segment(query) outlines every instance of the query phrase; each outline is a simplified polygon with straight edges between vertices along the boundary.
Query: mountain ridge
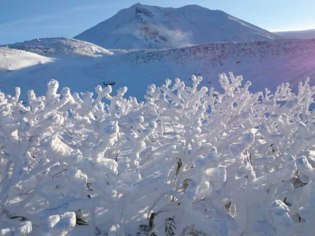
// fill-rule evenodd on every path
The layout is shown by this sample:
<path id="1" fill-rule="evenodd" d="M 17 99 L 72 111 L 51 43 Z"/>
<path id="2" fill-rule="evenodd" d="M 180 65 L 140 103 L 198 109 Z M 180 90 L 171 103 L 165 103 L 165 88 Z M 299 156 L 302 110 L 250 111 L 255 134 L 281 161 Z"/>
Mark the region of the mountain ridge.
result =
<path id="1" fill-rule="evenodd" d="M 92 43 L 80 40 L 69 38 L 59 37 L 55 38 L 43 38 L 30 40 L 18 43 L 6 45 L 16 49 L 23 50 L 35 53 L 46 56 L 47 55 L 51 56 L 58 55 L 72 55 L 89 56 L 96 57 L 104 55 L 110 55 L 113 53 L 108 50 Z"/>
<path id="2" fill-rule="evenodd" d="M 287 31 L 273 32 L 283 38 L 294 39 L 314 39 L 315 37 L 315 29 L 308 29 L 310 30 L 305 30 L 291 31 Z"/>

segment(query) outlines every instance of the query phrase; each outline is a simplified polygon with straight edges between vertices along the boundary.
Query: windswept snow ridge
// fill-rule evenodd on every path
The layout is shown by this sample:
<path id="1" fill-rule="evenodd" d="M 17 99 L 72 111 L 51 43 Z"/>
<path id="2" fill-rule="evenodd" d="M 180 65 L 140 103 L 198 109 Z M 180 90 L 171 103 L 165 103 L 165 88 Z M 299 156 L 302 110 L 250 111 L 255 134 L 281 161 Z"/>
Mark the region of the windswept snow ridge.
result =
<path id="1" fill-rule="evenodd" d="M 41 55 L 58 55 L 56 56 L 65 55 L 77 55 L 94 57 L 107 55 L 111 55 L 113 53 L 108 50 L 94 44 L 87 42 L 79 40 L 66 38 L 44 38 L 42 39 L 35 39 L 30 41 L 26 41 L 21 43 L 17 43 L 9 46 L 9 47 L 37 53 Z"/>
<path id="2" fill-rule="evenodd" d="M 315 88 L 306 82 L 299 84 L 297 93 L 293 93 L 288 84 L 281 84 L 274 94 L 269 91 L 253 93 L 249 92 L 250 82 L 243 83 L 240 76 L 221 74 L 219 81 L 222 92 L 199 86 L 203 78 L 194 76 L 190 87 L 178 78 L 173 84 L 169 79 L 160 87 L 153 85 L 148 87 L 144 102 L 139 102 L 134 98 L 125 99 L 126 88 L 120 88 L 114 96 L 111 86 L 97 86 L 94 93 L 71 93 L 70 89 L 64 87 L 59 93 L 57 80 L 49 82 L 46 96 L 38 96 L 29 90 L 26 104 L 20 100 L 20 89 L 16 89 L 15 95 L 0 94 L 0 235 L 148 235 L 207 235 L 218 236 L 241 235 L 312 235 L 315 216 L 315 133 L 314 112 L 309 109 L 314 104 Z"/>
<path id="3" fill-rule="evenodd" d="M 53 62 L 53 59 L 51 58 L 46 57 L 33 53 L 20 50 L 12 49 L 5 47 L 0 47 L 0 73 L 1 71 L 2 70 L 7 71 L 11 71 L 18 70 L 23 68 L 30 67 L 35 65 L 39 65 L 51 62 Z"/>
<path id="4" fill-rule="evenodd" d="M 121 10 L 113 17 L 100 23 L 94 27 L 76 36 L 77 39 L 85 40 L 110 49 L 126 49 L 163 48 L 177 48 L 190 46 L 200 44 L 204 44 L 218 42 L 238 42 L 276 39 L 280 37 L 251 24 L 231 16 L 222 11 L 212 10 L 195 5 L 191 5 L 178 8 L 166 8 L 142 5 L 138 3 L 127 9 Z"/>

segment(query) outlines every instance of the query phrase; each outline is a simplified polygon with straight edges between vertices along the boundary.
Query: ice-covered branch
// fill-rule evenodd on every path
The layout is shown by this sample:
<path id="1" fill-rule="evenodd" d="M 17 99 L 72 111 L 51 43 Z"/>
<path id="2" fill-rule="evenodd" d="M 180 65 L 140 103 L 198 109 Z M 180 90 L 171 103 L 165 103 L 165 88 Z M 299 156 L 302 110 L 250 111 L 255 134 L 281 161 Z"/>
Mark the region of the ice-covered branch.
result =
<path id="1" fill-rule="evenodd" d="M 288 84 L 281 84 L 274 94 L 269 91 L 254 93 L 250 91 L 250 81 L 242 84 L 243 78 L 239 76 L 221 74 L 219 80 L 224 92 L 216 91 L 212 88 L 199 87 L 202 78 L 193 76 L 191 87 L 177 78 L 173 84 L 169 79 L 160 87 L 153 85 L 148 88 L 144 103 L 132 98 L 125 98 L 126 88 L 119 89 L 114 95 L 110 86 L 96 88 L 94 93 L 73 93 L 66 87 L 59 92 L 58 82 L 53 80 L 48 85 L 46 96 L 38 97 L 33 90 L 28 92 L 28 102 L 20 101 L 20 90 L 16 89 L 14 97 L 0 92 L 0 234 L 27 234 L 31 232 L 38 235 L 51 234 L 65 235 L 78 233 L 83 226 L 89 234 L 132 235 L 145 235 L 164 234 L 166 229 L 178 235 L 187 233 L 219 235 L 264 234 L 268 235 L 297 234 L 302 231 L 306 236 L 311 232 L 315 206 L 314 195 L 315 140 L 314 105 L 315 87 L 306 82 L 300 84 L 297 93 L 293 92 Z"/>

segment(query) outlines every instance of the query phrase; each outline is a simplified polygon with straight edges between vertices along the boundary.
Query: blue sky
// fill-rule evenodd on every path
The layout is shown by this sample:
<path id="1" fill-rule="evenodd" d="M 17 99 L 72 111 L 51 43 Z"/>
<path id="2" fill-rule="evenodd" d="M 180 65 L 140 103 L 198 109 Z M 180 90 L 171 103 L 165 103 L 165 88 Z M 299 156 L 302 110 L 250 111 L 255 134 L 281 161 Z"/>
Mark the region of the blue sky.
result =
<path id="1" fill-rule="evenodd" d="M 136 1 L 128 0 L 0 0 L 0 44 L 10 43 L 44 37 L 53 37 L 60 36 L 71 37 L 114 15 L 118 11 L 123 8 L 126 8 L 136 3 Z M 169 7 L 178 7 L 190 4 L 197 4 L 212 9 L 218 9 L 270 31 L 277 31 L 315 29 L 315 0 L 198 0 L 194 1 L 188 0 L 141 0 L 140 3 L 148 5 L 153 5 Z"/>

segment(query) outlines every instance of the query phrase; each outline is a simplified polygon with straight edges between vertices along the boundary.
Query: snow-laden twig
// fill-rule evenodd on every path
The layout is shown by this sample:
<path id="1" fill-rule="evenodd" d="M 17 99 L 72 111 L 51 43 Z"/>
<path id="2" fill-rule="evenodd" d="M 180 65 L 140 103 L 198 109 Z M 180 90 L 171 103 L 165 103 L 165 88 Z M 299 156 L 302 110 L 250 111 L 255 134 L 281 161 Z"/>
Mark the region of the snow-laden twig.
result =
<path id="1" fill-rule="evenodd" d="M 144 103 L 132 98 L 124 98 L 127 88 L 121 88 L 114 96 L 110 86 L 96 88 L 96 93 L 72 93 L 67 87 L 59 92 L 58 81 L 50 81 L 45 97 L 37 97 L 34 91 L 30 91 L 26 103 L 20 101 L 20 89 L 12 96 L 0 92 L 0 235 L 12 232 L 23 234 L 32 232 L 36 235 L 70 234 L 78 235 L 83 226 L 88 234 L 131 235 L 142 234 L 152 235 L 165 233 L 165 229 L 170 226 L 172 235 L 183 235 L 188 232 L 197 232 L 201 235 L 255 235 L 310 234 L 314 220 L 315 203 L 314 199 L 315 131 L 314 113 L 311 109 L 314 104 L 315 87 L 310 86 L 308 81 L 299 85 L 298 92 L 294 93 L 287 84 L 280 85 L 274 94 L 269 91 L 250 93 L 250 82 L 242 83 L 242 77 L 222 74 L 219 80 L 224 92 L 216 92 L 213 88 L 199 87 L 202 77 L 192 77 L 192 87 L 188 86 L 178 78 L 173 84 L 169 79 L 160 87 L 153 85 L 148 88 Z"/>

